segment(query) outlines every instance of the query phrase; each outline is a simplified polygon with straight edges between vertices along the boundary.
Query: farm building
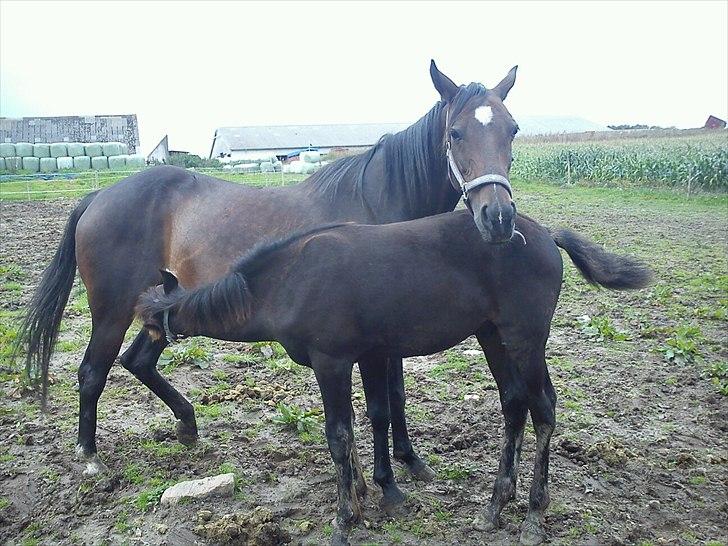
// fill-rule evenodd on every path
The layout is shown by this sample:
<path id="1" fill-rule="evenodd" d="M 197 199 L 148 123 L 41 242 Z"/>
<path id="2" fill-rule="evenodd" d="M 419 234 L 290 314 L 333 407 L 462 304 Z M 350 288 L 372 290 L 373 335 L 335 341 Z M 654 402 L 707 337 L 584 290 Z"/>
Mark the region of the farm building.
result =
<path id="1" fill-rule="evenodd" d="M 712 115 L 710 115 L 707 119 L 704 125 L 704 128 L 709 129 L 726 129 L 726 121 Z"/>
<path id="2" fill-rule="evenodd" d="M 209 157 L 230 161 L 246 159 L 256 159 L 273 155 L 282 157 L 301 149 L 316 148 L 324 154 L 333 148 L 344 148 L 353 149 L 370 147 L 384 134 L 397 132 L 405 128 L 408 124 L 385 123 L 381 124 L 348 124 L 228 127 L 216 129 Z"/>
<path id="3" fill-rule="evenodd" d="M 0 143 L 13 143 L 26 142 L 30 143 L 43 142 L 47 143 L 60 142 L 120 142 L 127 145 L 129 153 L 135 153 L 140 145 L 137 118 L 135 114 L 123 115 L 73 116 L 43 117 L 0 118 Z"/>
<path id="4" fill-rule="evenodd" d="M 224 127 L 216 129 L 209 157 L 224 161 L 251 160 L 269 157 L 274 155 L 282 159 L 292 153 L 302 149 L 314 148 L 325 154 L 333 148 L 360 149 L 371 147 L 384 134 L 401 131 L 409 125 L 404 123 L 382 123 L 376 124 L 289 125 L 269 126 Z M 610 131 L 607 127 L 576 117 L 541 116 L 517 118 L 521 130 L 519 134 L 530 135 L 595 131 Z"/>

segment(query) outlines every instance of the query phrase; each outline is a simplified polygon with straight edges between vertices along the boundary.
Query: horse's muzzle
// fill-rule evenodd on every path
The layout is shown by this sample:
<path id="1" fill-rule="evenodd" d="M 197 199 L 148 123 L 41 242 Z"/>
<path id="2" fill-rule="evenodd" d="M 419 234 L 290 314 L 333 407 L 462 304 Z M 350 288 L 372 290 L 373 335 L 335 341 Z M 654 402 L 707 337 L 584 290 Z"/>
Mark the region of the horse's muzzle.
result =
<path id="1" fill-rule="evenodd" d="M 507 204 L 493 203 L 483 206 L 475 215 L 476 224 L 484 239 L 492 243 L 505 243 L 511 240 L 513 236 L 515 227 L 516 209 L 515 203 L 511 201 Z"/>

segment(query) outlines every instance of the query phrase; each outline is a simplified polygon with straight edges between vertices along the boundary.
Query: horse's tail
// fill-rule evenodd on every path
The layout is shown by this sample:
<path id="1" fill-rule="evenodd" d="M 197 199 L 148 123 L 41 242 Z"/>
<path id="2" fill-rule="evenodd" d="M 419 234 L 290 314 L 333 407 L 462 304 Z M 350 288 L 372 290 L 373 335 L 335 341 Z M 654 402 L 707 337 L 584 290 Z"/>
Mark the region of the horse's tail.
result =
<path id="1" fill-rule="evenodd" d="M 25 348 L 25 376 L 32 384 L 41 386 L 41 402 L 45 407 L 48 387 L 48 368 L 53 349 L 58 333 L 64 309 L 69 297 L 76 271 L 75 234 L 78 221 L 98 192 L 93 192 L 84 197 L 71 214 L 67 222 L 63 236 L 52 260 L 45 270 L 23 317 L 13 348 L 13 360 Z"/>
<path id="2" fill-rule="evenodd" d="M 640 261 L 632 257 L 619 255 L 607 252 L 599 246 L 570 230 L 563 229 L 551 233 L 555 243 L 566 251 L 573 262 L 584 278 L 590 283 L 612 289 L 639 289 L 649 285 L 652 279 L 652 271 Z"/>

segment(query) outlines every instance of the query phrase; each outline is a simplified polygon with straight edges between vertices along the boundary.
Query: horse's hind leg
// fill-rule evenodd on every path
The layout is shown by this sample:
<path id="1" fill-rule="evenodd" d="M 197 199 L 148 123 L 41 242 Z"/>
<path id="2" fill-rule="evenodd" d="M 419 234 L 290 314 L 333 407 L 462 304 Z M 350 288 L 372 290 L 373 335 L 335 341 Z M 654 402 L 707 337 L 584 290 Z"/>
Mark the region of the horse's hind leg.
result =
<path id="1" fill-rule="evenodd" d="M 394 457 L 405 465 L 413 476 L 421 481 L 430 482 L 436 477 L 435 472 L 415 453 L 408 434 L 405 413 L 405 392 L 403 370 L 403 362 L 401 358 L 387 358 L 386 363 L 388 378 L 389 403 L 392 431 Z"/>
<path id="2" fill-rule="evenodd" d="M 79 426 L 77 451 L 86 463 L 85 475 L 93 475 L 105 471 L 106 467 L 97 454 L 96 437 L 98 400 L 105 386 L 108 374 L 122 344 L 125 332 L 132 319 L 125 320 L 119 319 L 114 322 L 98 321 L 93 324 L 91 338 L 78 371 L 79 389 Z"/>
<path id="3" fill-rule="evenodd" d="M 555 415 L 556 395 L 546 368 L 545 359 L 543 357 L 534 360 L 532 368 L 528 372 L 532 379 L 529 383 L 529 407 L 536 435 L 536 448 L 533 479 L 530 491 L 528 513 L 522 525 L 520 539 L 521 544 L 528 546 L 534 546 L 544 541 L 545 535 L 542 524 L 543 520 L 543 514 L 550 502 L 548 487 L 548 478 L 550 439 L 555 427 Z"/>
<path id="4" fill-rule="evenodd" d="M 485 353 L 489 367 L 498 387 L 504 420 L 504 435 L 498 471 L 495 481 L 490 502 L 482 520 L 476 520 L 480 530 L 489 530 L 498 527 L 499 516 L 504 506 L 515 497 L 519 461 L 528 407 L 526 386 L 518 374 L 517 367 L 509 357 L 500 337 L 494 328 L 488 327 L 477 333 L 478 340 Z"/>
<path id="5" fill-rule="evenodd" d="M 333 359 L 321 354 L 312 356 L 312 364 L 322 396 L 326 423 L 325 429 L 330 452 L 337 471 L 338 507 L 331 544 L 337 546 L 349 545 L 348 536 L 352 527 L 361 518 L 361 510 L 354 487 L 352 462 L 353 431 L 352 427 L 351 384 L 352 363 Z"/>
<path id="6" fill-rule="evenodd" d="M 159 372 L 156 367 L 158 359 L 167 344 L 166 340 L 162 338 L 153 340 L 144 328 L 136 337 L 132 344 L 120 357 L 122 365 L 144 384 L 168 406 L 178 420 L 177 427 L 177 436 L 179 441 L 186 445 L 194 444 L 198 438 L 198 431 L 196 423 L 194 408 Z"/>

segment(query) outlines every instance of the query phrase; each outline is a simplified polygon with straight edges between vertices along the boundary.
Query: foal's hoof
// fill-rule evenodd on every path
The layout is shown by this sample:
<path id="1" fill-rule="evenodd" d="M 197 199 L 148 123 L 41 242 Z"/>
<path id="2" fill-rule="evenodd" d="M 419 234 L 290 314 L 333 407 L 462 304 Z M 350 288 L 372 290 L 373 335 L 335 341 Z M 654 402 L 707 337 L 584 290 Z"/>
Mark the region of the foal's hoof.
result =
<path id="1" fill-rule="evenodd" d="M 196 425 L 189 425 L 181 421 L 177 422 L 176 430 L 177 438 L 179 442 L 186 446 L 190 446 L 194 445 L 197 441 L 199 437 L 198 432 Z"/>
<path id="2" fill-rule="evenodd" d="M 419 457 L 415 456 L 415 458 L 410 462 L 405 463 L 409 471 L 416 480 L 428 483 L 433 481 L 438 475 L 423 461 Z"/>
<path id="3" fill-rule="evenodd" d="M 109 470 L 107 466 L 100 459 L 97 454 L 94 454 L 90 457 L 85 459 L 86 466 L 82 473 L 84 477 L 91 477 L 106 474 Z"/>
<path id="4" fill-rule="evenodd" d="M 520 542 L 521 546 L 536 546 L 544 542 L 546 536 L 540 523 L 527 517 L 523 522 L 521 527 Z"/>
<path id="5" fill-rule="evenodd" d="M 383 496 L 379 504 L 381 509 L 388 513 L 388 514 L 400 507 L 406 499 L 406 495 L 394 484 L 383 491 Z"/>
<path id="6" fill-rule="evenodd" d="M 332 546 L 350 546 L 350 543 L 348 539 L 349 534 L 348 530 L 342 528 L 336 524 L 336 518 L 334 521 L 334 528 L 330 544 Z"/>
<path id="7" fill-rule="evenodd" d="M 486 513 L 475 518 L 472 523 L 472 526 L 475 530 L 485 532 L 490 532 L 496 530 L 498 527 L 498 523 L 497 518 L 492 518 Z"/>

